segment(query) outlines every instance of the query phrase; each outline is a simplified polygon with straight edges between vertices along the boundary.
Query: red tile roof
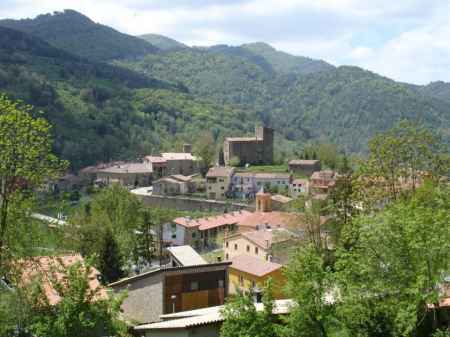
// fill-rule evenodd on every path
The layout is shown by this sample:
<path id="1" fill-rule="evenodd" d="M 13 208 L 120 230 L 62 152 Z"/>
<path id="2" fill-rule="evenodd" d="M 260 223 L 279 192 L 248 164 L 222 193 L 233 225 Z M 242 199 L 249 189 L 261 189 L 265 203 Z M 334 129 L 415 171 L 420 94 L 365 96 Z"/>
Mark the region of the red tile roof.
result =
<path id="1" fill-rule="evenodd" d="M 42 277 L 42 286 L 48 300 L 51 305 L 56 305 L 61 299 L 57 291 L 52 284 L 51 278 L 55 278 L 57 281 L 61 281 L 67 276 L 60 270 L 64 270 L 78 262 L 84 265 L 84 259 L 78 254 L 73 255 L 47 256 L 34 257 L 30 260 L 22 261 L 19 262 L 22 269 L 22 281 L 26 284 L 39 277 Z M 92 268 L 90 275 L 89 286 L 91 290 L 98 291 L 99 299 L 107 298 L 107 294 L 106 289 L 101 286 L 97 277 L 101 274 L 97 269 Z"/>
<path id="2" fill-rule="evenodd" d="M 263 229 L 254 231 L 244 232 L 241 235 L 257 245 L 265 249 L 269 248 L 273 243 L 275 243 L 287 241 L 293 238 L 294 234 L 287 230 L 283 228 L 277 228 L 275 229 Z"/>
<path id="3" fill-rule="evenodd" d="M 264 276 L 277 270 L 283 267 L 281 265 L 276 263 L 265 261 L 255 257 L 248 255 L 243 254 L 237 256 L 232 259 L 232 264 L 230 268 L 253 275 L 260 277 Z"/>
<path id="4" fill-rule="evenodd" d="M 223 214 L 223 215 L 197 219 L 193 219 L 186 217 L 176 218 L 173 223 L 189 228 L 198 227 L 200 231 L 234 224 L 240 227 L 246 227 L 255 229 L 259 226 L 269 225 L 273 228 L 281 227 L 286 228 L 297 228 L 304 224 L 303 216 L 299 213 L 277 212 L 253 212 L 255 213 L 243 210 Z"/>

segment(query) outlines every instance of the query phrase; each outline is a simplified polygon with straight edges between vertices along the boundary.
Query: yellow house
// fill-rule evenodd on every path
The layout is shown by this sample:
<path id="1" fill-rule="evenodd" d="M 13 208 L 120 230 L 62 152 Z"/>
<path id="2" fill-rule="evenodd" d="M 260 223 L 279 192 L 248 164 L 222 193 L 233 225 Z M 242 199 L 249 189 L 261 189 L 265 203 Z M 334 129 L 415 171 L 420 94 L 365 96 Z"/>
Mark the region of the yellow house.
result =
<path id="1" fill-rule="evenodd" d="M 283 293 L 283 289 L 286 283 L 286 279 L 282 271 L 282 265 L 275 263 L 263 260 L 253 256 L 243 254 L 236 256 L 232 259 L 232 263 L 229 267 L 229 295 L 237 294 L 239 290 L 245 292 L 263 288 L 267 280 L 271 277 L 273 286 L 272 289 L 274 299 L 282 299 L 286 298 Z"/>

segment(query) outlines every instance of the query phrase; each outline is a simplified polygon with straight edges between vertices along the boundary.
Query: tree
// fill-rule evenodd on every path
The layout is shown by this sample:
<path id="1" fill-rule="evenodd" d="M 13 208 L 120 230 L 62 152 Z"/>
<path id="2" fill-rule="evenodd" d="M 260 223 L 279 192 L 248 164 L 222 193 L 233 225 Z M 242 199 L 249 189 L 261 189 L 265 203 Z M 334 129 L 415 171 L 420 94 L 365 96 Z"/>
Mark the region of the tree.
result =
<path id="1" fill-rule="evenodd" d="M 205 176 L 210 166 L 214 165 L 214 161 L 216 157 L 216 146 L 213 138 L 211 132 L 208 131 L 202 134 L 198 140 L 195 145 L 195 154 L 200 157 L 202 165 L 202 172 Z"/>
<path id="2" fill-rule="evenodd" d="M 110 228 L 107 228 L 103 235 L 103 245 L 101 248 L 99 258 L 99 269 L 104 279 L 102 280 L 106 283 L 110 283 L 116 281 L 126 275 L 122 269 L 123 263 L 121 253 L 117 243 Z"/>
<path id="3" fill-rule="evenodd" d="M 27 328 L 30 333 L 35 336 L 62 337 L 75 337 L 82 336 L 86 337 L 109 336 L 128 336 L 125 323 L 119 319 L 121 303 L 124 299 L 123 295 L 110 298 L 98 288 L 94 289 L 90 288 L 90 280 L 92 276 L 91 264 L 77 263 L 63 270 L 55 270 L 48 279 L 60 298 L 59 302 L 55 306 L 48 303 L 46 291 L 40 286 L 39 280 L 30 287 L 27 293 L 28 303 L 31 309 L 31 315 Z M 63 273 L 68 276 L 64 278 L 57 277 L 58 273 Z"/>
<path id="4" fill-rule="evenodd" d="M 429 183 L 417 190 L 411 198 L 396 201 L 377 213 L 359 217 L 352 227 L 347 228 L 342 235 L 351 237 L 353 244 L 351 250 L 341 249 L 338 254 L 338 261 L 336 267 L 339 277 L 339 288 L 342 301 L 340 309 L 344 317 L 353 317 L 347 322 L 349 328 L 354 334 L 364 332 L 361 336 L 372 336 L 365 328 L 370 327 L 391 336 L 409 336 L 417 331 L 426 316 L 430 313 L 429 305 L 439 308 L 439 286 L 450 269 L 450 251 L 447 246 L 450 241 L 450 188 Z M 439 323 L 433 314 L 432 329 L 436 329 Z M 382 317 L 374 327 L 374 317 Z"/>
<path id="5" fill-rule="evenodd" d="M 240 295 L 231 298 L 223 310 L 224 322 L 221 328 L 220 335 L 222 337 L 276 337 L 278 327 L 274 320 L 272 313 L 273 309 L 273 301 L 271 291 L 271 282 L 269 281 L 266 285 L 263 294 L 263 311 L 257 311 L 255 304 L 250 293 Z"/>
<path id="6" fill-rule="evenodd" d="M 450 166 L 445 156 L 448 150 L 431 131 L 407 121 L 401 121 L 391 129 L 374 137 L 369 143 L 369 158 L 361 164 L 357 173 L 358 193 L 365 209 L 369 211 L 375 206 L 386 200 L 395 200 L 406 194 L 413 193 L 425 177 L 438 181 L 442 175 L 447 174 Z"/>
<path id="7" fill-rule="evenodd" d="M 28 191 L 40 185 L 47 180 L 54 178 L 67 164 L 59 161 L 52 153 L 52 141 L 50 135 L 50 125 L 42 118 L 32 118 L 32 107 L 8 100 L 5 96 L 0 96 L 0 269 L 4 267 L 5 260 L 13 248 L 10 244 L 11 237 L 9 232 L 12 227 L 21 225 L 17 221 L 17 217 L 26 217 L 24 206 L 33 197 Z"/>
<path id="8" fill-rule="evenodd" d="M 327 267 L 326 260 L 324 253 L 320 253 L 314 244 L 307 244 L 299 247 L 296 254 L 287 266 L 286 277 L 287 275 L 287 293 L 296 303 L 287 319 L 287 323 L 283 331 L 282 336 L 289 337 L 326 337 L 331 336 L 333 332 L 339 324 L 335 317 L 335 308 L 334 303 L 336 296 L 334 280 L 334 276 L 330 268 Z"/>

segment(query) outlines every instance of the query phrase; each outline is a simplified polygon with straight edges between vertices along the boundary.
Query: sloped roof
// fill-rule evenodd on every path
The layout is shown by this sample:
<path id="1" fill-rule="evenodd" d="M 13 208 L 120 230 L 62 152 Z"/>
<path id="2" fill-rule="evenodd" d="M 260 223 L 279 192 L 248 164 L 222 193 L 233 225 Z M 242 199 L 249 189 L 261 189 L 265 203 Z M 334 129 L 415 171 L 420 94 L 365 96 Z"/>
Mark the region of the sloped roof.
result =
<path id="1" fill-rule="evenodd" d="M 127 174 L 128 173 L 152 173 L 152 169 L 147 165 L 143 163 L 123 163 L 125 164 L 120 164 L 98 170 L 98 172 L 111 173 Z"/>
<path id="2" fill-rule="evenodd" d="M 278 194 L 271 196 L 271 198 L 274 202 L 275 201 L 282 203 L 288 203 L 292 201 L 294 199 L 292 198 Z"/>
<path id="3" fill-rule="evenodd" d="M 179 153 L 161 153 L 161 156 L 166 160 L 196 160 L 196 157 L 194 156 L 190 153 L 185 153 L 181 152 Z"/>
<path id="4" fill-rule="evenodd" d="M 41 278 L 41 285 L 45 293 L 48 300 L 51 305 L 56 305 L 61 299 L 56 289 L 54 288 L 51 280 L 62 281 L 66 276 L 63 271 L 76 263 L 81 263 L 84 267 L 84 260 L 78 253 L 73 255 L 45 256 L 40 256 L 24 261 L 18 261 L 22 269 L 22 282 L 26 284 L 33 281 L 33 280 Z M 98 291 L 98 299 L 103 299 L 107 298 L 106 289 L 102 287 L 98 279 L 100 272 L 91 266 L 91 271 L 89 277 L 89 286 L 91 290 Z"/>
<path id="5" fill-rule="evenodd" d="M 192 247 L 188 245 L 183 245 L 185 246 L 180 246 L 168 247 L 167 250 L 180 265 L 185 266 L 190 266 L 208 264 Z"/>
<path id="6" fill-rule="evenodd" d="M 271 273 L 283 267 L 282 265 L 272 262 L 266 261 L 249 255 L 243 254 L 234 257 L 231 261 L 232 261 L 230 268 L 250 274 L 259 277 L 261 277 Z"/>
<path id="7" fill-rule="evenodd" d="M 245 210 L 241 210 L 216 216 L 196 219 L 192 219 L 188 217 L 177 218 L 173 220 L 174 223 L 187 228 L 198 227 L 200 231 L 234 224 L 241 226 L 248 227 L 256 229 L 258 226 L 269 225 L 273 228 L 281 227 L 286 228 L 296 228 L 304 224 L 304 219 L 301 213 L 281 212 L 276 211 L 270 212 L 250 212 Z"/>
<path id="8" fill-rule="evenodd" d="M 222 304 L 221 306 L 212 307 L 164 315 L 160 316 L 163 319 L 170 319 L 165 321 L 154 323 L 140 325 L 135 327 L 134 330 L 140 331 L 151 330 L 174 329 L 182 329 L 221 322 L 225 319 L 222 314 L 224 307 Z M 290 313 L 295 304 L 294 300 L 288 299 L 283 300 L 275 300 L 272 311 L 274 315 L 286 314 Z M 265 308 L 263 303 L 254 303 L 255 307 L 257 311 L 261 311 Z"/>
<path id="9" fill-rule="evenodd" d="M 146 156 L 145 159 L 153 164 L 160 164 L 167 163 L 167 160 L 164 158 L 160 156 Z"/>
<path id="10" fill-rule="evenodd" d="M 294 233 L 291 232 L 284 228 L 278 228 L 274 229 L 263 229 L 254 231 L 250 231 L 241 233 L 241 235 L 257 245 L 265 249 L 269 247 L 274 243 L 282 242 L 287 241 L 295 237 Z"/>
<path id="11" fill-rule="evenodd" d="M 210 168 L 206 176 L 209 177 L 227 177 L 232 175 L 235 169 L 233 167 L 221 166 L 215 166 Z"/>

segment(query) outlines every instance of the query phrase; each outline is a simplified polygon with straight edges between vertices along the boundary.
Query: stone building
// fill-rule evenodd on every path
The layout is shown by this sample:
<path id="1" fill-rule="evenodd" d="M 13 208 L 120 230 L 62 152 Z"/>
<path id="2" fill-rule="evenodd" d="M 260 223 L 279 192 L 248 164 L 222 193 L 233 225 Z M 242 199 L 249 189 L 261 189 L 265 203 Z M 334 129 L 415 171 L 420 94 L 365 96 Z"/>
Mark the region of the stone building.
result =
<path id="1" fill-rule="evenodd" d="M 338 177 L 336 172 L 329 170 L 325 170 L 323 171 L 317 171 L 313 173 L 310 179 L 309 188 L 310 193 L 314 196 L 315 195 L 327 195 L 330 191 L 335 186 L 337 177 Z"/>
<path id="2" fill-rule="evenodd" d="M 116 293 L 127 291 L 128 295 L 122 305 L 123 318 L 130 322 L 147 323 L 160 321 L 160 315 L 215 306 L 223 305 L 228 292 L 228 267 L 231 262 L 220 262 L 222 263 L 205 264 L 176 267 L 161 268 L 117 281 L 108 285 Z"/>
<path id="3" fill-rule="evenodd" d="M 109 185 L 115 183 L 117 183 L 123 186 L 128 187 L 150 186 L 152 182 L 153 177 L 153 173 L 151 167 L 144 163 L 135 162 L 137 163 L 127 163 L 117 164 L 97 171 L 97 181 L 105 185 Z"/>
<path id="4" fill-rule="evenodd" d="M 234 167 L 229 167 L 217 166 L 209 169 L 209 170 L 206 176 L 206 180 L 207 198 L 217 200 L 224 200 L 228 195 L 230 191 L 232 177 L 234 173 Z"/>
<path id="5" fill-rule="evenodd" d="M 223 146 L 224 160 L 226 165 L 231 165 L 232 160 L 235 158 L 239 161 L 239 165 L 252 164 L 273 164 L 273 151 L 274 133 L 273 129 L 264 127 L 255 127 L 255 137 L 230 137 L 225 139 Z"/>
<path id="6" fill-rule="evenodd" d="M 298 174 L 309 177 L 315 172 L 321 170 L 321 167 L 320 160 L 291 160 L 288 164 L 289 170 L 291 173 Z"/>
<path id="7" fill-rule="evenodd" d="M 167 196 L 184 195 L 194 193 L 196 189 L 195 183 L 193 181 L 193 176 L 174 175 L 164 177 L 157 180 L 153 183 L 153 194 L 156 195 L 169 195 Z"/>
<path id="8" fill-rule="evenodd" d="M 309 191 L 309 183 L 307 179 L 293 179 L 289 187 L 289 195 L 293 198 L 297 198 L 301 195 L 307 195 Z"/>
<path id="9" fill-rule="evenodd" d="M 199 172 L 199 163 L 198 158 L 192 155 L 191 151 L 191 147 L 188 143 L 183 146 L 183 151 L 187 152 L 164 152 L 157 156 L 146 156 L 143 161 L 151 168 L 154 173 L 154 178 L 157 179 L 165 176 L 172 175 L 191 175 Z"/>

